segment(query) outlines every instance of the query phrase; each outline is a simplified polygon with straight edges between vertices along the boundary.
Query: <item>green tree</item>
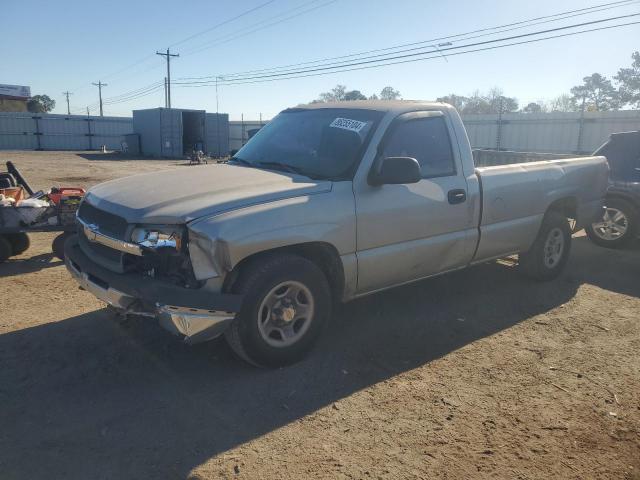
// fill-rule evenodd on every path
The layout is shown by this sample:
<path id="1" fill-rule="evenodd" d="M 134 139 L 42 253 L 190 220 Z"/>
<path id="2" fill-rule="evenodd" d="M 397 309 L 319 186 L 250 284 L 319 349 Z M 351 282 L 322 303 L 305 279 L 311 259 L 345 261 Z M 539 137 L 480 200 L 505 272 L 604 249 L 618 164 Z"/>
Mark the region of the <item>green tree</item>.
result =
<path id="1" fill-rule="evenodd" d="M 538 103 L 534 102 L 530 102 L 529 104 L 522 109 L 522 113 L 539 113 L 543 112 L 543 107 Z"/>
<path id="2" fill-rule="evenodd" d="M 502 89 L 498 87 L 493 87 L 485 97 L 486 100 L 489 104 L 491 109 L 491 113 L 503 113 L 516 112 L 518 109 L 518 103 L 517 99 L 510 97 L 505 97 Z"/>
<path id="3" fill-rule="evenodd" d="M 518 102 L 516 98 L 503 96 L 503 90 L 495 86 L 486 95 L 477 90 L 467 97 L 462 97 L 452 94 L 439 99 L 453 104 L 462 114 L 497 114 L 501 111 L 504 113 L 514 112 L 518 110 Z M 456 103 L 463 106 L 455 105 Z"/>
<path id="4" fill-rule="evenodd" d="M 621 102 L 637 109 L 640 108 L 640 52 L 637 51 L 632 54 L 632 64 L 630 68 L 621 68 L 615 77 L 615 79 L 619 85 L 619 96 Z"/>
<path id="5" fill-rule="evenodd" d="M 381 90 L 380 95 L 380 99 L 383 100 L 396 100 L 401 98 L 401 93 L 397 90 L 390 86 L 386 86 Z"/>
<path id="6" fill-rule="evenodd" d="M 469 99 L 467 97 L 454 94 L 450 94 L 445 96 L 437 98 L 436 101 L 446 103 L 451 105 L 456 108 L 459 112 L 463 111 L 465 106 Z"/>
<path id="7" fill-rule="evenodd" d="M 338 84 L 331 91 L 327 92 L 321 93 L 318 100 L 321 102 L 329 102 L 340 101 L 344 100 L 344 98 L 346 91 L 346 86 Z"/>
<path id="8" fill-rule="evenodd" d="M 36 113 L 46 113 L 52 111 L 55 107 L 56 102 L 47 95 L 34 95 L 27 103 L 27 108 L 29 112 Z"/>
<path id="9" fill-rule="evenodd" d="M 576 86 L 571 89 L 571 93 L 576 104 L 580 106 L 584 103 L 586 110 L 591 111 L 603 111 L 616 110 L 620 107 L 620 103 L 618 91 L 614 88 L 610 80 L 598 73 L 595 73 L 590 76 L 584 77 L 582 85 Z"/>
<path id="10" fill-rule="evenodd" d="M 367 100 L 367 97 L 364 95 L 358 90 L 351 90 L 353 91 L 348 91 L 344 93 L 343 100 L 347 101 L 360 100 Z"/>
<path id="11" fill-rule="evenodd" d="M 489 102 L 487 100 L 479 91 L 476 91 L 467 98 L 461 113 L 466 114 L 487 114 L 494 113 Z"/>
<path id="12" fill-rule="evenodd" d="M 571 95 L 565 93 L 558 96 L 553 99 L 549 101 L 549 110 L 552 112 L 573 112 L 578 110 L 577 106 L 574 99 Z"/>

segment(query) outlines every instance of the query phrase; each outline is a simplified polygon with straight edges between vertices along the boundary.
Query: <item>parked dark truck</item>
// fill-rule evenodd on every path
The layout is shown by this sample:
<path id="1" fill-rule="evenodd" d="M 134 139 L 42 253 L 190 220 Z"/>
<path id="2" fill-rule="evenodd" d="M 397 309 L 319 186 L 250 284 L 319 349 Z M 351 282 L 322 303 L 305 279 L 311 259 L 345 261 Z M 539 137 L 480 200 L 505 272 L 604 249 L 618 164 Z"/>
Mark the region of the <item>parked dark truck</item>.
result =
<path id="1" fill-rule="evenodd" d="M 66 266 L 81 285 L 100 299 L 125 312 L 157 316 L 162 325 L 192 343 L 224 335 L 236 354 L 253 364 L 273 366 L 296 361 L 309 350 L 329 318 L 333 301 L 346 301 L 378 291 L 517 253 L 521 270 L 537 280 L 556 278 L 568 259 L 572 237 L 567 218 L 588 223 L 601 211 L 609 170 L 604 157 L 589 157 L 475 168 L 465 129 L 456 110 L 447 104 L 404 101 L 365 101 L 311 105 L 285 110 L 259 131 L 227 164 L 139 175 L 104 183 L 89 190 L 78 212 L 79 236 L 66 244 Z"/>
<path id="2" fill-rule="evenodd" d="M 586 227 L 586 231 L 590 239 L 598 245 L 611 248 L 619 248 L 627 245 L 640 235 L 640 131 L 633 131 L 612 134 L 606 143 L 597 150 L 593 155 L 606 156 L 610 166 L 610 182 L 605 201 L 605 206 L 602 217 Z"/>

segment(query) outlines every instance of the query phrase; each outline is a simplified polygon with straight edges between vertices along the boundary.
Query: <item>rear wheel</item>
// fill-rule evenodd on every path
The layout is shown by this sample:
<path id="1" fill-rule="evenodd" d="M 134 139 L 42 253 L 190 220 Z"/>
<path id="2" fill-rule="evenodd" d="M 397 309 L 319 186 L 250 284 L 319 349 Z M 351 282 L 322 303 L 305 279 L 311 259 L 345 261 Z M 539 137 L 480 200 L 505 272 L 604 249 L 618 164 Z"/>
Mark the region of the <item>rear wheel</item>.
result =
<path id="1" fill-rule="evenodd" d="M 6 237 L 11 244 L 12 248 L 12 255 L 18 255 L 26 251 L 30 246 L 30 239 L 27 233 L 15 233 L 6 235 Z"/>
<path id="2" fill-rule="evenodd" d="M 241 310 L 225 333 L 227 342 L 237 355 L 249 363 L 259 366 L 277 367 L 298 361 L 307 354 L 317 339 L 329 317 L 331 306 L 331 295 L 327 280 L 320 268 L 310 261 L 297 255 L 283 254 L 266 257 L 246 267 L 233 290 L 244 295 Z"/>
<path id="3" fill-rule="evenodd" d="M 13 254 L 12 246 L 8 239 L 4 236 L 0 235 L 0 263 L 2 263 L 12 256 Z"/>
<path id="4" fill-rule="evenodd" d="M 604 210 L 602 218 L 586 227 L 586 232 L 590 240 L 600 246 L 608 248 L 620 248 L 626 245 L 636 236 L 638 213 L 631 203 L 621 199 L 614 199 L 606 200 L 606 206 Z"/>
<path id="5" fill-rule="evenodd" d="M 530 250 L 519 255 L 519 267 L 525 275 L 538 280 L 550 280 L 555 278 L 560 274 L 568 259 L 571 245 L 571 229 L 566 217 L 557 212 L 549 212 L 545 216 L 538 234 Z"/>

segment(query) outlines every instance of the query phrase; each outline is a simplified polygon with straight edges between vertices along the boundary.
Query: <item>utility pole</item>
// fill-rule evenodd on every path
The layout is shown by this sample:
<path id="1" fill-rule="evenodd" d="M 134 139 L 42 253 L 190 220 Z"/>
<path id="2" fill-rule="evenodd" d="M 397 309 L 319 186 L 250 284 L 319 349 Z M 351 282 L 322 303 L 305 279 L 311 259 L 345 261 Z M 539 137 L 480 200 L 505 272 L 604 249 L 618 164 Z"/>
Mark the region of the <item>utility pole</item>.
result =
<path id="1" fill-rule="evenodd" d="M 100 113 L 101 118 L 103 115 L 103 105 L 101 91 L 102 87 L 107 86 L 107 84 L 103 83 L 100 81 L 97 83 L 93 83 L 94 86 L 98 86 L 99 90 L 99 97 Z"/>
<path id="2" fill-rule="evenodd" d="M 70 115 L 70 109 L 69 96 L 73 94 L 72 93 L 68 91 L 62 93 L 66 96 L 66 101 L 67 105 L 68 115 Z"/>
<path id="3" fill-rule="evenodd" d="M 167 88 L 167 77 L 164 77 L 164 88 L 165 104 L 165 108 L 169 107 L 168 106 Z"/>
<path id="4" fill-rule="evenodd" d="M 219 111 L 218 88 L 218 82 L 219 78 L 222 79 L 223 77 L 216 76 L 215 78 L 216 84 L 215 82 L 216 100 L 216 129 L 217 151 L 217 157 L 220 158 L 220 143 L 219 120 Z"/>
<path id="5" fill-rule="evenodd" d="M 167 108 L 171 108 L 171 103 L 170 82 L 171 84 L 170 75 L 170 57 L 179 57 L 179 54 L 171 54 L 169 48 L 167 48 L 166 53 L 158 52 L 155 53 L 166 58 L 167 66 Z"/>
<path id="6" fill-rule="evenodd" d="M 585 104 L 586 102 L 586 93 L 583 93 L 581 108 L 580 113 L 579 123 L 579 127 L 577 143 L 577 148 L 576 153 L 580 154 L 582 150 L 582 146 L 584 127 Z"/>

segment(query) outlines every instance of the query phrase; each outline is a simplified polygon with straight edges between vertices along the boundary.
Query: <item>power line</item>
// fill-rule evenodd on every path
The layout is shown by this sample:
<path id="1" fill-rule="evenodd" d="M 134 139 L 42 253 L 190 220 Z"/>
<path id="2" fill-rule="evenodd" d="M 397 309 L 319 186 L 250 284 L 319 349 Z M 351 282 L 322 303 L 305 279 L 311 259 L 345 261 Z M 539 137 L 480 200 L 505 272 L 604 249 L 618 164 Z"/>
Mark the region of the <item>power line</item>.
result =
<path id="1" fill-rule="evenodd" d="M 242 72 L 196 77 L 182 77 L 177 80 L 191 80 L 208 79 L 223 78 L 231 80 L 231 77 L 242 76 L 253 73 L 264 73 L 281 71 L 285 71 L 289 67 L 296 67 L 321 63 L 321 62 L 353 57 L 359 57 L 371 53 L 394 50 L 405 47 L 429 43 L 461 37 L 456 41 L 468 40 L 485 36 L 528 27 L 540 24 L 548 23 L 591 13 L 595 11 L 580 13 L 576 13 L 588 9 L 580 9 L 578 10 L 572 10 L 552 15 L 545 16 L 498 26 L 480 29 L 469 32 L 441 37 L 384 48 L 335 57 L 330 57 L 318 60 L 256 70 L 250 70 Z M 628 0 L 621 2 L 612 2 L 617 5 L 606 4 L 589 7 L 591 10 L 599 8 L 596 12 L 630 5 L 634 3 L 638 3 L 638 0 Z M 358 60 L 381 57 L 394 54 L 424 49 L 425 46 L 400 50 L 386 54 L 374 55 L 367 57 L 358 58 Z M 468 36 L 475 33 L 501 29 L 519 24 L 520 26 L 492 33 L 485 33 L 481 35 Z M 533 22 L 541 19 L 545 19 L 562 16 L 563 18 L 534 23 Z M 530 24 L 522 26 L 525 22 Z M 343 61 L 338 63 L 347 63 L 347 61 Z M 433 48 L 433 45 L 426 46 Z"/>
<path id="2" fill-rule="evenodd" d="M 219 23 L 209 28 L 195 34 L 189 36 L 168 46 L 170 47 L 184 43 L 196 37 L 214 30 L 256 11 L 278 0 L 269 0 L 269 1 L 245 11 L 229 19 Z M 141 64 L 154 57 L 154 54 L 149 54 L 124 67 L 110 73 L 101 77 L 103 78 L 110 78 Z M 78 87 L 76 91 L 87 87 L 83 85 Z"/>
<path id="3" fill-rule="evenodd" d="M 283 78 L 275 78 L 244 81 L 235 81 L 225 83 L 225 86 L 251 84 L 310 77 L 376 68 L 387 66 L 428 60 L 441 57 L 437 54 L 425 57 L 401 60 L 364 66 L 358 66 L 351 68 L 345 68 L 328 72 L 320 72 L 290 76 Z M 511 46 L 527 44 L 548 40 L 572 36 L 596 31 L 600 31 L 627 26 L 640 24 L 640 21 L 594 28 L 539 38 L 509 43 L 502 45 L 497 45 L 450 53 L 446 54 L 450 57 L 454 56 L 471 53 L 498 49 Z M 214 84 L 175 83 L 183 88 L 214 87 Z M 490 42 L 480 42 L 472 45 L 486 44 Z M 491 42 L 504 41 L 506 39 L 499 39 Z M 426 52 L 420 55 L 426 55 L 431 52 Z M 392 56 L 385 60 L 393 60 Z"/>
<path id="4" fill-rule="evenodd" d="M 119 100 L 125 97 L 127 97 L 141 93 L 151 88 L 163 84 L 159 80 L 152 83 L 143 87 L 140 87 L 136 89 L 111 97 L 105 99 L 105 103 Z"/>
<path id="5" fill-rule="evenodd" d="M 248 35 L 254 32 L 283 22 L 312 11 L 332 3 L 336 2 L 338 0 L 331 0 L 323 4 L 318 5 L 310 9 L 305 10 L 294 15 L 284 18 L 272 23 L 256 29 L 240 34 L 241 35 L 232 34 L 234 37 L 228 40 L 229 41 L 233 39 Z M 273 19 L 294 11 L 299 10 L 311 4 L 318 2 L 320 0 L 312 0 L 309 2 L 307 2 L 297 7 L 287 10 L 284 12 L 275 16 L 260 22 L 254 24 L 249 27 L 250 28 L 256 25 L 260 25 Z M 267 2 L 262 5 L 241 14 L 228 21 L 222 22 L 216 26 L 213 27 L 207 30 L 210 31 L 220 26 L 254 11 L 272 2 Z M 115 103 L 120 103 L 124 101 L 128 101 L 139 97 L 135 97 L 130 99 L 120 100 L 116 102 L 111 102 L 112 99 L 108 99 L 110 102 L 110 104 Z M 158 67 L 154 66 L 144 70 L 139 73 L 143 73 L 147 71 Z M 134 64 L 119 71 L 123 71 L 137 64 Z M 127 95 L 132 92 L 127 92 L 121 95 Z M 144 58 L 154 57 L 151 55 Z M 188 54 L 197 53 L 197 52 L 186 53 Z M 175 45 L 183 41 L 172 44 Z M 226 42 L 220 42 L 225 44 Z M 105 105 L 107 102 L 105 99 Z"/>
<path id="6" fill-rule="evenodd" d="M 140 90 L 134 93 L 114 99 L 109 99 L 105 100 L 105 104 L 111 105 L 115 104 L 122 103 L 137 99 L 148 95 L 156 91 L 164 88 L 163 82 L 157 82 L 143 90 Z"/>
<path id="7" fill-rule="evenodd" d="M 247 76 L 239 78 L 230 79 L 229 81 L 258 79 L 291 75 L 295 74 L 329 70 L 345 67 L 355 66 L 373 63 L 377 62 L 404 58 L 423 55 L 429 53 L 424 51 L 400 55 L 390 56 L 377 60 L 360 60 L 347 64 L 343 62 L 322 65 L 317 67 L 302 69 L 294 71 L 261 75 Z M 580 27 L 609 21 L 638 16 L 640 13 L 635 13 L 586 22 L 533 32 L 468 44 L 439 49 L 439 52 L 443 52 L 493 43 L 549 33 L 557 31 Z M 213 79 L 205 81 L 186 82 L 182 84 L 211 84 L 215 82 Z"/>
<path id="8" fill-rule="evenodd" d="M 495 27 L 486 28 L 469 32 L 399 45 L 373 50 L 335 57 L 330 57 L 317 60 L 275 67 L 213 76 L 191 77 L 183 77 L 178 80 L 193 80 L 219 77 L 228 79 L 252 73 L 263 73 L 285 71 L 290 67 L 297 67 L 321 63 L 321 62 L 348 58 L 359 57 L 358 60 L 381 57 L 388 55 L 420 50 L 426 47 L 436 48 L 436 45 L 424 45 L 442 40 L 458 38 L 456 41 L 469 40 L 543 24 L 564 20 L 575 17 L 631 5 L 639 0 L 627 0 L 623 2 L 613 2 L 617 5 L 607 4 L 545 16 Z M 363 57 L 361 55 L 393 50 L 394 52 Z M 471 35 L 478 32 L 485 32 L 489 30 L 500 30 L 495 32 Z M 423 45 L 422 47 L 415 47 L 402 50 L 398 49 L 415 45 Z M 543 21 L 537 21 L 541 19 L 548 19 Z M 345 61 L 337 63 L 348 63 Z"/>
<path id="9" fill-rule="evenodd" d="M 274 3 L 277 0 L 270 0 L 268 1 L 248 10 L 245 11 L 236 16 L 221 22 L 211 27 L 189 36 L 179 41 L 169 45 L 169 47 L 173 47 L 179 45 L 188 41 L 192 39 L 207 33 L 236 20 L 256 11 L 265 7 L 270 4 Z"/>
<path id="10" fill-rule="evenodd" d="M 215 46 L 220 45 L 270 27 L 300 16 L 336 2 L 338 0 L 331 0 L 303 11 L 275 21 L 248 31 L 237 34 L 238 32 L 223 36 L 195 47 L 185 52 L 183 56 L 188 56 L 211 48 Z M 302 5 L 286 11 L 272 17 L 256 23 L 246 28 L 251 28 L 255 26 L 260 25 L 297 10 L 317 2 L 320 0 L 312 0 Z"/>
<path id="11" fill-rule="evenodd" d="M 418 50 L 424 50 L 424 48 L 432 48 L 432 46 L 424 46 L 420 48 L 411 48 L 402 51 L 398 51 L 399 48 L 408 47 L 416 45 L 422 45 L 428 42 L 434 42 L 439 40 L 454 39 L 458 39 L 455 41 L 467 40 L 484 36 L 493 35 L 520 28 L 524 28 L 543 23 L 547 23 L 577 16 L 596 13 L 600 11 L 609 10 L 615 8 L 630 6 L 639 1 L 637 0 L 623 0 L 563 12 L 496 26 L 479 29 L 464 33 L 415 42 L 363 52 L 300 63 L 268 68 L 257 70 L 252 70 L 222 75 L 199 77 L 182 77 L 183 80 L 213 78 L 218 77 L 218 80 L 227 80 L 219 83 L 219 85 L 233 85 L 253 83 L 260 83 L 264 81 L 271 81 L 281 79 L 298 78 L 363 69 L 361 68 L 348 68 L 359 63 L 336 62 L 332 64 L 318 65 L 330 71 L 312 74 L 306 74 L 314 71 L 314 69 L 289 69 L 290 71 L 283 72 L 284 68 L 316 64 L 327 61 L 356 57 L 360 57 L 365 54 L 396 50 L 386 55 L 372 55 L 369 57 L 358 58 L 357 60 L 362 60 L 383 57 L 376 60 L 370 60 L 370 62 L 387 62 L 396 58 L 395 54 Z M 162 82 L 155 82 L 153 84 L 130 91 L 111 98 L 105 99 L 104 104 L 109 104 L 122 103 L 134 100 L 153 93 L 162 87 Z M 244 33 L 237 35 L 233 38 L 227 38 L 228 41 L 247 35 L 263 28 L 266 28 L 290 19 L 326 5 L 337 0 L 333 0 L 298 13 L 294 15 Z M 199 87 L 214 86 L 215 79 L 209 82 L 172 82 L 181 87 Z M 299 10 L 319 0 L 313 0 L 288 11 L 252 25 L 247 28 L 263 24 L 292 11 Z M 253 76 L 247 74 L 265 72 L 279 72 L 282 78 L 261 75 Z M 486 42 L 480 42 L 476 44 L 464 45 L 450 48 L 445 50 L 455 50 L 481 44 Z M 416 56 L 424 56 L 431 52 L 420 51 L 411 55 Z M 518 36 L 499 39 L 491 40 L 487 43 L 502 41 L 518 37 Z M 187 54 L 192 54 L 210 47 L 202 48 L 202 44 L 197 51 L 188 51 Z M 532 32 L 531 35 L 539 35 L 548 31 Z M 574 28 L 584 24 L 579 24 L 561 28 Z M 474 37 L 468 36 L 476 33 L 481 34 Z M 451 55 L 455 55 L 469 52 L 459 52 Z M 601 21 L 609 21 L 617 17 L 615 17 Z M 379 65 L 374 65 L 366 68 L 374 68 Z M 509 27 L 516 27 L 505 30 L 504 29 Z M 484 33 L 484 32 L 496 31 L 491 33 Z M 423 60 L 421 57 L 415 61 Z M 237 78 L 224 78 L 226 77 L 239 77 Z M 378 66 L 384 66 L 387 64 L 381 64 Z M 305 75 L 298 75 L 303 72 Z"/>

